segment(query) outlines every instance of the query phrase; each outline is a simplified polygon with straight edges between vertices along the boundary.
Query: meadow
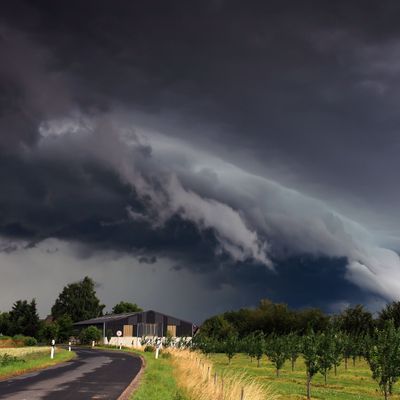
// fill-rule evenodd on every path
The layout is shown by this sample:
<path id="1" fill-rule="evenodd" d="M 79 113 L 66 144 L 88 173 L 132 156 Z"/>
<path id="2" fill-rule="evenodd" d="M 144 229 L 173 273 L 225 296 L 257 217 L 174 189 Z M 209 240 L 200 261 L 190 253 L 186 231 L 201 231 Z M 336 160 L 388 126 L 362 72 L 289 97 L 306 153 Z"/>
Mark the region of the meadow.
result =
<path id="1" fill-rule="evenodd" d="M 306 399 L 306 374 L 303 360 L 299 357 L 296 363 L 294 371 L 292 373 L 290 362 L 286 362 L 280 373 L 279 377 L 276 376 L 276 371 L 271 362 L 270 363 L 264 355 L 260 368 L 255 360 L 252 363 L 248 355 L 240 354 L 235 355 L 229 366 L 226 354 L 211 354 L 210 359 L 213 363 L 217 373 L 222 373 L 228 371 L 247 374 L 266 387 L 271 389 L 278 395 L 281 400 L 301 400 Z M 365 360 L 357 358 L 355 366 L 349 361 L 347 372 L 343 362 L 337 370 L 337 376 L 331 371 L 328 376 L 327 384 L 325 387 L 323 377 L 320 373 L 313 378 L 311 393 L 313 399 L 334 400 L 370 400 L 383 399 L 383 395 L 379 390 L 377 383 L 371 377 L 371 372 Z M 396 400 L 400 399 L 400 384 L 394 386 L 394 392 L 391 399 Z"/>
<path id="2" fill-rule="evenodd" d="M 25 348 L 14 348 L 0 349 L 0 359 L 6 354 L 12 357 L 16 357 L 16 360 L 5 365 L 0 365 L 0 379 L 5 379 L 14 376 L 52 366 L 69 360 L 75 357 L 75 353 L 67 351 L 63 349 L 57 349 L 55 355 L 54 359 L 50 359 L 50 347 L 27 347 Z"/>

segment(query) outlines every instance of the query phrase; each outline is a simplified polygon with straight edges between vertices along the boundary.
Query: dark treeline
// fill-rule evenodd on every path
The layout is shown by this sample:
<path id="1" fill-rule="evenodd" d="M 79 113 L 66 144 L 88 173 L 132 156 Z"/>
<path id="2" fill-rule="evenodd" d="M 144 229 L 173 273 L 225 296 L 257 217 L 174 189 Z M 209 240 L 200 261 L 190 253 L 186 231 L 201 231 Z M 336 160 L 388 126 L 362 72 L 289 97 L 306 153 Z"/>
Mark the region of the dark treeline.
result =
<path id="1" fill-rule="evenodd" d="M 383 326 L 386 321 L 393 320 L 396 327 L 400 327 L 400 302 L 394 302 L 388 305 L 375 317 L 361 305 L 348 308 L 336 315 L 328 315 L 318 308 L 314 308 L 299 310 L 290 309 L 286 304 L 278 304 L 264 298 L 256 308 L 246 308 L 235 311 L 230 311 L 207 319 L 201 326 L 201 334 L 218 339 L 224 339 L 232 334 L 236 334 L 239 338 L 243 338 L 254 332 L 262 332 L 267 335 L 273 334 L 278 335 L 285 335 L 292 333 L 303 335 L 312 330 L 316 332 L 325 332 L 334 328 L 352 336 L 371 334 L 375 328 Z"/>

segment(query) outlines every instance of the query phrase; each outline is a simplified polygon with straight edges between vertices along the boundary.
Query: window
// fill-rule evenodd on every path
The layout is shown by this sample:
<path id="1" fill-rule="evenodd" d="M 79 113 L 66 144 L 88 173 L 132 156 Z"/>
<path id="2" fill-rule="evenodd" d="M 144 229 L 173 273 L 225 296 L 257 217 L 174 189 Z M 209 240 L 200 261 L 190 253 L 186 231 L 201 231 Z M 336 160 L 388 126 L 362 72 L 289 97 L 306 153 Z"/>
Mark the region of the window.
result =
<path id="1" fill-rule="evenodd" d="M 138 326 L 138 336 L 157 336 L 157 324 L 143 323 L 139 323 Z"/>

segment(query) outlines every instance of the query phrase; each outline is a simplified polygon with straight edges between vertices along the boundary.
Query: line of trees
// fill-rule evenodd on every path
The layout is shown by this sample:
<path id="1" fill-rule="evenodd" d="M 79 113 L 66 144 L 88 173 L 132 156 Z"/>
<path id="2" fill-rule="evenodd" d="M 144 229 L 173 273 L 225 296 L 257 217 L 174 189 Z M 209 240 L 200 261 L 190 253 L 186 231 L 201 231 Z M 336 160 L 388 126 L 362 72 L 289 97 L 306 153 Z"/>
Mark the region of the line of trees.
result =
<path id="1" fill-rule="evenodd" d="M 22 335 L 36 338 L 40 341 L 47 342 L 56 339 L 61 342 L 66 342 L 70 336 L 74 334 L 73 323 L 79 321 L 98 317 L 103 315 L 105 305 L 102 304 L 96 293 L 96 284 L 89 276 L 78 282 L 71 283 L 64 287 L 51 309 L 51 316 L 45 320 L 40 320 L 37 310 L 36 300 L 32 299 L 29 303 L 27 300 L 17 300 L 13 305 L 11 311 L 0 313 L 0 335 L 9 336 Z M 138 304 L 122 301 L 113 307 L 112 313 L 120 313 L 142 311 Z"/>
<path id="2" fill-rule="evenodd" d="M 295 311 L 282 304 L 275 304 L 268 300 L 263 300 L 257 308 L 229 312 L 215 316 L 205 321 L 192 345 L 206 354 L 217 352 L 226 354 L 229 364 L 235 354 L 240 352 L 248 354 L 251 360 L 256 359 L 259 367 L 264 354 L 274 366 L 278 377 L 285 362 L 290 362 L 293 371 L 297 360 L 301 354 L 306 370 L 306 386 L 307 398 L 311 399 L 311 384 L 315 374 L 322 374 L 326 385 L 328 373 L 333 370 L 336 376 L 337 368 L 343 361 L 346 371 L 350 360 L 355 364 L 357 357 L 363 357 L 368 363 L 373 377 L 377 382 L 386 400 L 392 394 L 393 386 L 400 377 L 400 302 L 394 302 L 386 306 L 375 318 L 360 305 L 346 309 L 338 315 L 328 316 L 318 309 L 314 309 Z"/>

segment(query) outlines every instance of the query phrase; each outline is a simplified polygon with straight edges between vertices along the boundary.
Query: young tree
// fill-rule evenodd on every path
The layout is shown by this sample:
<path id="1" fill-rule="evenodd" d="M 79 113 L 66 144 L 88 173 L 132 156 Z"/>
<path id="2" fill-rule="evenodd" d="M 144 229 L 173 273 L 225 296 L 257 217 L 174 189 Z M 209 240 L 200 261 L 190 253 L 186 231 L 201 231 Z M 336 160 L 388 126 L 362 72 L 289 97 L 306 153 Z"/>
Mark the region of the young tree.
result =
<path id="1" fill-rule="evenodd" d="M 320 348 L 319 343 L 319 336 L 314 333 L 314 331 L 310 331 L 310 332 L 302 337 L 302 351 L 306 368 L 307 378 L 306 382 L 307 398 L 308 400 L 311 399 L 311 382 L 313 377 L 320 371 L 319 352 Z"/>
<path id="2" fill-rule="evenodd" d="M 231 364 L 231 361 L 235 354 L 239 352 L 240 343 L 238 339 L 238 336 L 234 334 L 230 334 L 225 340 L 222 345 L 224 352 L 227 356 L 229 365 Z"/>
<path id="3" fill-rule="evenodd" d="M 98 342 L 102 337 L 102 333 L 99 329 L 94 326 L 89 326 L 81 331 L 79 335 L 79 338 L 82 344 L 89 344 L 93 341 Z"/>
<path id="4" fill-rule="evenodd" d="M 384 329 L 377 330 L 373 346 L 371 346 L 369 353 L 368 360 L 372 374 L 373 379 L 377 381 L 384 395 L 384 399 L 387 400 L 392 393 L 393 384 L 400 378 L 400 334 L 399 330 L 395 328 L 393 321 L 389 321 L 385 325 Z"/>
<path id="5" fill-rule="evenodd" d="M 299 336 L 293 333 L 292 333 L 287 336 L 288 353 L 289 357 L 291 361 L 291 368 L 293 372 L 294 370 L 296 361 L 301 351 L 301 345 Z"/>
<path id="6" fill-rule="evenodd" d="M 133 303 L 121 301 L 113 307 L 112 312 L 114 314 L 118 314 L 134 312 L 138 312 L 143 311 L 136 303 Z"/>
<path id="7" fill-rule="evenodd" d="M 94 281 L 90 277 L 86 277 L 81 281 L 67 285 L 59 295 L 59 296 L 51 310 L 53 318 L 57 319 L 65 315 L 69 316 L 73 322 L 90 319 L 101 316 L 105 306 L 101 304 L 96 294 Z"/>
<path id="8" fill-rule="evenodd" d="M 289 357 L 288 350 L 288 346 L 287 342 L 286 337 L 282 336 L 272 336 L 267 340 L 266 347 L 266 354 L 269 359 L 274 365 L 276 369 L 276 376 L 279 377 L 280 371 L 283 366 L 285 362 Z"/>
<path id="9" fill-rule="evenodd" d="M 343 359 L 343 355 L 345 342 L 345 338 L 343 334 L 339 332 L 334 332 L 333 335 L 333 351 L 332 353 L 334 370 L 335 377 L 337 374 L 337 368 L 341 363 Z"/>
<path id="10" fill-rule="evenodd" d="M 334 365 L 334 352 L 335 352 L 333 335 L 330 332 L 320 334 L 318 343 L 319 365 L 319 370 L 324 377 L 324 382 L 326 386 L 327 383 L 327 374 L 329 370 L 331 370 Z"/>
<path id="11" fill-rule="evenodd" d="M 254 336 L 254 353 L 257 360 L 257 367 L 260 367 L 261 360 L 263 355 L 265 351 L 265 340 L 264 336 L 261 332 L 257 332 Z"/>
<path id="12" fill-rule="evenodd" d="M 33 298 L 29 304 L 26 300 L 19 300 L 14 303 L 12 309 L 9 313 L 10 331 L 11 335 L 20 334 L 27 336 L 35 337 L 38 335 L 39 327 L 40 327 L 39 318 L 36 307 L 36 302 Z"/>

